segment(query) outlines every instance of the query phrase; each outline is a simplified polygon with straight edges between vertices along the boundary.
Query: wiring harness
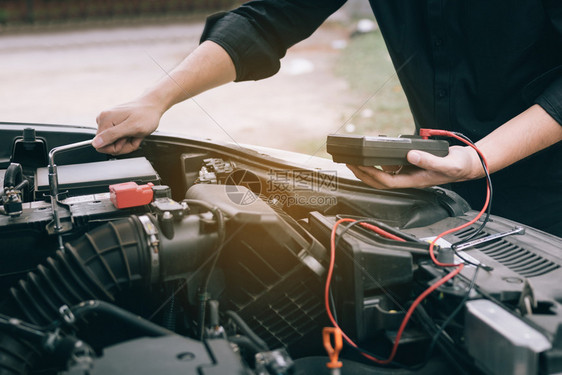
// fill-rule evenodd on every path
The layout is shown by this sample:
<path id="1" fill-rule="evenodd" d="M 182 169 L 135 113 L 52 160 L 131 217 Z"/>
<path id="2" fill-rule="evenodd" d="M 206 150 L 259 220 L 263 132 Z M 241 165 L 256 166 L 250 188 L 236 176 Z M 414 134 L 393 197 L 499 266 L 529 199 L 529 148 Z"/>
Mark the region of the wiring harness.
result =
<path id="1" fill-rule="evenodd" d="M 324 296 L 325 308 L 329 319 L 334 327 L 340 331 L 343 338 L 349 345 L 359 351 L 363 356 L 380 365 L 388 365 L 392 363 L 396 355 L 400 340 L 407 325 L 414 312 L 424 299 L 441 286 L 451 280 L 463 270 L 465 263 L 444 263 L 439 261 L 435 255 L 435 248 L 437 241 L 445 236 L 465 228 L 474 224 L 485 215 L 485 217 L 477 230 L 474 234 L 460 242 L 455 243 L 450 247 L 463 262 L 476 266 L 478 271 L 481 265 L 470 262 L 456 252 L 455 247 L 462 243 L 472 239 L 480 234 L 488 221 L 490 216 L 492 193 L 492 185 L 487 161 L 483 154 L 470 139 L 462 134 L 445 130 L 431 129 L 420 129 L 420 135 L 425 138 L 432 136 L 442 136 L 454 138 L 472 148 L 477 152 L 485 173 L 487 186 L 484 206 L 473 219 L 461 225 L 443 232 L 436 236 L 429 244 L 429 255 L 432 261 L 436 266 L 451 269 L 446 275 L 423 291 L 413 302 L 408 309 L 400 325 L 389 356 L 385 359 L 378 358 L 372 354 L 362 349 L 341 330 L 332 312 L 330 303 L 331 299 L 330 286 L 334 270 L 338 231 L 338 227 L 344 223 L 350 223 L 340 234 L 341 236 L 354 225 L 359 225 L 376 233 L 383 237 L 399 241 L 406 241 L 406 240 L 379 227 L 367 222 L 350 218 L 342 218 L 336 221 L 332 229 L 330 241 L 330 261 L 326 280 Z M 461 309 L 475 283 L 474 277 L 465 296 L 461 303 L 445 321 L 433 338 L 430 348 L 432 351 L 439 335 L 443 332 L 445 327 Z"/>

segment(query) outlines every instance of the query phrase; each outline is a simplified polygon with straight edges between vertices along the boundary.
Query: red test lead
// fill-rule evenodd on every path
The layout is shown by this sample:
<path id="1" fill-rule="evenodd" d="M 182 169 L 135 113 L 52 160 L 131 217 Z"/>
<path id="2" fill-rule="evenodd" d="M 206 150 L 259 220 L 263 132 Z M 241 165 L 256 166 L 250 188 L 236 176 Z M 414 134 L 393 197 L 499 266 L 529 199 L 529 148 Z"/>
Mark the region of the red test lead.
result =
<path id="1" fill-rule="evenodd" d="M 462 271 L 464 264 L 446 263 L 439 262 L 434 253 L 434 247 L 437 240 L 447 235 L 472 225 L 476 223 L 484 214 L 490 205 L 492 192 L 488 169 L 488 164 L 483 154 L 471 141 L 461 134 L 444 130 L 434 129 L 420 129 L 419 134 L 424 140 L 431 136 L 442 136 L 454 138 L 474 149 L 478 154 L 487 177 L 486 199 L 483 207 L 479 213 L 471 220 L 461 225 L 446 231 L 436 236 L 430 244 L 429 249 L 429 254 L 434 264 L 440 267 L 454 268 L 446 274 L 446 275 L 430 286 L 415 299 L 408 309 L 397 332 L 390 354 L 386 359 L 380 359 L 362 351 L 355 342 L 353 342 L 342 330 L 341 335 L 346 342 L 353 347 L 359 350 L 363 356 L 376 363 L 383 365 L 391 364 L 396 354 L 401 337 L 414 311 L 421 303 L 424 299 L 448 281 L 452 279 Z M 334 327 L 339 331 L 340 328 L 333 315 L 330 306 L 330 285 L 335 265 L 336 239 L 337 229 L 339 225 L 345 222 L 352 223 L 357 220 L 348 218 L 344 218 L 337 221 L 333 226 L 330 239 L 330 261 L 325 286 L 324 301 L 327 314 L 329 319 Z M 384 237 L 403 241 L 403 239 L 390 234 L 375 226 L 364 223 L 359 223 L 363 226 L 374 231 Z"/>

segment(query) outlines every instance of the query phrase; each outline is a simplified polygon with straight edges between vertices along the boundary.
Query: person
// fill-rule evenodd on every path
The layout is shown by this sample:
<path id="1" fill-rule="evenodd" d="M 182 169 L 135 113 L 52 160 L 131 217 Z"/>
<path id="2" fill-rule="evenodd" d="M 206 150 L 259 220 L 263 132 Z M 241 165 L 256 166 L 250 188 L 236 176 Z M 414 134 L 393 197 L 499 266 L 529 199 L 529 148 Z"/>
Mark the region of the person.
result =
<path id="1" fill-rule="evenodd" d="M 372 0 L 371 5 L 413 114 L 416 128 L 436 128 L 460 132 L 472 139 L 487 158 L 494 184 L 493 213 L 562 236 L 562 125 L 562 2 L 550 0 Z M 258 80 L 275 74 L 287 49 L 310 35 L 330 15 L 343 5 L 346 0 L 253 0 L 229 12 L 217 14 L 208 18 L 199 47 L 182 61 L 173 71 L 135 100 L 102 112 L 97 118 L 98 132 L 92 144 L 101 152 L 116 154 L 128 153 L 138 148 L 143 138 L 155 130 L 163 113 L 173 105 L 214 87 L 233 81 Z M 419 187 L 448 184 L 474 207 L 482 206 L 484 191 L 482 167 L 475 151 L 469 147 L 453 144 L 447 157 L 437 157 L 418 151 L 410 151 L 407 157 L 412 166 L 393 174 L 373 167 L 349 166 L 355 175 L 369 185 L 381 189 Z"/>

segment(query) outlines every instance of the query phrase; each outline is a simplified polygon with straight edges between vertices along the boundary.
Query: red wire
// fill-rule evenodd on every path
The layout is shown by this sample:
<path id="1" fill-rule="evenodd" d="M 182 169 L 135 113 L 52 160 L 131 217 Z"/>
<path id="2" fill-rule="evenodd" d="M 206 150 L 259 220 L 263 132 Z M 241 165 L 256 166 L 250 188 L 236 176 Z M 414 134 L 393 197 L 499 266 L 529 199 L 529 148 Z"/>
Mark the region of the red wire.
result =
<path id="1" fill-rule="evenodd" d="M 379 364 L 390 364 L 394 358 L 397 351 L 398 345 L 401 337 L 409 320 L 415 309 L 427 295 L 449 280 L 461 271 L 464 265 L 460 263 L 457 268 L 424 291 L 412 304 L 408 310 L 397 333 L 396 338 L 391 353 L 387 359 L 381 360 L 363 352 L 363 356 Z M 332 229 L 331 238 L 331 250 L 330 261 L 325 288 L 325 307 L 329 318 L 334 327 L 339 328 L 342 332 L 342 336 L 352 347 L 359 348 L 341 329 L 334 318 L 330 308 L 329 295 L 330 285 L 333 273 L 335 262 L 335 240 L 337 227 L 344 222 L 354 222 L 357 220 L 344 218 L 337 221 Z"/>
<path id="2" fill-rule="evenodd" d="M 480 212 L 470 221 L 464 224 L 446 231 L 438 235 L 430 244 L 429 251 L 431 259 L 437 266 L 446 267 L 453 267 L 458 266 L 455 264 L 447 264 L 439 262 L 434 255 L 434 246 L 437 240 L 446 235 L 467 227 L 473 224 L 480 219 L 487 209 L 490 201 L 491 193 L 489 182 L 487 180 L 486 197 L 485 202 Z M 446 136 L 454 138 L 471 147 L 478 153 L 487 169 L 488 169 L 488 164 L 486 158 L 478 148 L 473 144 L 452 132 L 444 130 L 434 129 L 420 129 L 420 134 L 431 136 Z"/>
<path id="3" fill-rule="evenodd" d="M 398 330 L 389 358 L 382 360 L 374 357 L 366 353 L 361 353 L 362 355 L 376 363 L 383 365 L 390 364 L 394 359 L 402 335 L 408 322 L 418 305 L 430 294 L 462 271 L 464 264 L 452 264 L 442 263 L 438 261 L 434 254 L 434 246 L 437 240 L 449 234 L 464 228 L 473 224 L 485 213 L 489 204 L 491 192 L 489 182 L 487 182 L 487 191 L 485 203 L 482 209 L 476 217 L 464 224 L 446 231 L 440 234 L 430 243 L 429 250 L 430 256 L 432 260 L 437 266 L 444 267 L 457 267 L 438 281 L 429 287 L 416 298 L 407 311 Z M 332 229 L 330 241 L 331 246 L 330 261 L 325 288 L 325 307 L 329 318 L 333 326 L 341 330 L 343 338 L 353 347 L 358 348 L 358 345 L 353 342 L 340 328 L 332 314 L 330 307 L 329 295 L 330 287 L 335 261 L 335 243 L 337 228 L 342 222 L 356 222 L 354 219 L 345 218 L 337 221 L 334 225 Z M 421 129 L 419 134 L 446 136 L 452 137 L 474 148 L 481 158 L 487 170 L 488 168 L 487 162 L 481 151 L 473 144 L 451 132 L 443 130 L 427 129 Z M 383 236 L 397 240 L 403 241 L 405 240 L 381 229 L 371 224 L 365 223 L 360 223 L 364 227 L 370 229 Z"/>
<path id="4" fill-rule="evenodd" d="M 372 224 L 366 223 L 360 223 L 360 225 L 366 228 L 371 230 L 376 233 L 385 237 L 391 239 L 398 241 L 405 242 L 405 239 L 404 239 L 384 230 Z"/>

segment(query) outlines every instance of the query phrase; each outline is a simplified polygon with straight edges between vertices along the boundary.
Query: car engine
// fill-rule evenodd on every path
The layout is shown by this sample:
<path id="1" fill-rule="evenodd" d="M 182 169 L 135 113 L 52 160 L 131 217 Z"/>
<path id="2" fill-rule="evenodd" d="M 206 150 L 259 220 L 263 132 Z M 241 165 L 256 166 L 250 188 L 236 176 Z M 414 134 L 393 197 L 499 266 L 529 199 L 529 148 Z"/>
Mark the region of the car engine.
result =
<path id="1" fill-rule="evenodd" d="M 429 254 L 428 241 L 446 230 L 470 221 L 476 214 L 459 195 L 442 188 L 377 191 L 349 178 L 339 177 L 336 167 L 315 169 L 274 158 L 240 146 L 165 135 L 149 136 L 138 151 L 118 158 L 98 153 L 89 146 L 93 130 L 66 126 L 1 123 L 0 128 L 0 179 L 2 183 L 0 228 L 0 374 L 319 374 L 337 370 L 344 374 L 462 373 L 473 374 L 553 374 L 562 371 L 562 284 L 562 239 L 493 215 L 479 232 L 477 223 L 439 239 L 436 258 L 445 263 L 464 264 L 464 268 L 425 297 L 409 317 L 408 307 L 423 293 L 452 269 L 436 266 Z M 396 356 L 388 363 L 383 363 L 398 338 Z M 338 347 L 338 332 L 343 333 L 347 345 Z M 336 322 L 340 331 L 322 331 Z M 352 224 L 334 229 L 342 220 Z"/>

